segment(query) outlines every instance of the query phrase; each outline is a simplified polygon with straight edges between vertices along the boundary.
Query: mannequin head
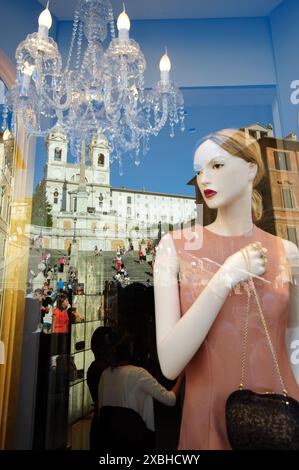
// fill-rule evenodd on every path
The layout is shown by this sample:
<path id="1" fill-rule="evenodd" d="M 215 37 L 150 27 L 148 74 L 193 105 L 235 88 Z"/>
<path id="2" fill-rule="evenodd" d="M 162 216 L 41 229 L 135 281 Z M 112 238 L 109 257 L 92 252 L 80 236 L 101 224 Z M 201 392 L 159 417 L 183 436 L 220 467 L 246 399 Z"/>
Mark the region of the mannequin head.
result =
<path id="1" fill-rule="evenodd" d="M 225 129 L 213 133 L 202 139 L 196 149 L 194 156 L 194 168 L 197 174 L 197 183 L 202 195 L 204 201 L 210 210 L 228 206 L 246 193 L 250 193 L 252 198 L 252 216 L 254 221 L 260 220 L 262 213 L 262 198 L 255 188 L 262 179 L 264 172 L 264 166 L 259 146 L 255 139 L 241 130 Z M 216 192 L 214 193 L 209 193 L 208 189 Z"/>

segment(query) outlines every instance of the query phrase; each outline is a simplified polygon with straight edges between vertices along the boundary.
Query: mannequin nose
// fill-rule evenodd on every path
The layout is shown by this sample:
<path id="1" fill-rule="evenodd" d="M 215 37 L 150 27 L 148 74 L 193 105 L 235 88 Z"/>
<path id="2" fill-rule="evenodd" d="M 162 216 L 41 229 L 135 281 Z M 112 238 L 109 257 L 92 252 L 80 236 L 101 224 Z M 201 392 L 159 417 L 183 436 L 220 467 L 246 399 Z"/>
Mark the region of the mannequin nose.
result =
<path id="1" fill-rule="evenodd" d="M 211 179 L 208 171 L 203 170 L 199 176 L 199 178 L 198 180 L 201 185 L 206 185 L 210 183 L 211 181 Z"/>

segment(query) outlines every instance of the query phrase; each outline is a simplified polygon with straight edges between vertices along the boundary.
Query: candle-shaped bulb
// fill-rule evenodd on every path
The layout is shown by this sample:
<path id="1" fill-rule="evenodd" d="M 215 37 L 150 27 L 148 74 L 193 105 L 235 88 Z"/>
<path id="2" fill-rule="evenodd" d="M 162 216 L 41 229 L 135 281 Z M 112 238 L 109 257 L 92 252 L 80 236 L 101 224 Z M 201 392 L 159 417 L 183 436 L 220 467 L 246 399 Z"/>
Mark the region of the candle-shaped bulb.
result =
<path id="1" fill-rule="evenodd" d="M 117 27 L 119 31 L 123 29 L 129 31 L 130 29 L 130 20 L 128 16 L 125 11 L 124 9 L 123 11 L 118 17 L 117 23 Z"/>
<path id="2" fill-rule="evenodd" d="M 40 15 L 38 19 L 39 28 L 38 29 L 38 36 L 42 39 L 47 40 L 48 36 L 49 29 L 51 28 L 52 24 L 52 19 L 51 14 L 48 8 L 48 2 L 46 8 Z"/>
<path id="3" fill-rule="evenodd" d="M 169 78 L 171 67 L 171 63 L 166 51 L 164 55 L 161 57 L 159 66 L 160 70 L 160 74 L 161 80 L 163 83 L 169 83 Z"/>
<path id="4" fill-rule="evenodd" d="M 117 27 L 119 32 L 118 36 L 120 41 L 126 41 L 129 39 L 130 21 L 130 20 L 124 9 L 122 13 L 119 16 L 117 22 Z"/>
<path id="5" fill-rule="evenodd" d="M 166 52 L 161 58 L 160 61 L 159 67 L 161 72 L 170 72 L 171 68 L 171 62 Z"/>
<path id="6" fill-rule="evenodd" d="M 41 26 L 47 27 L 48 31 L 51 28 L 52 24 L 52 19 L 51 14 L 47 6 L 45 10 L 43 10 L 38 19 L 38 23 L 40 27 Z"/>

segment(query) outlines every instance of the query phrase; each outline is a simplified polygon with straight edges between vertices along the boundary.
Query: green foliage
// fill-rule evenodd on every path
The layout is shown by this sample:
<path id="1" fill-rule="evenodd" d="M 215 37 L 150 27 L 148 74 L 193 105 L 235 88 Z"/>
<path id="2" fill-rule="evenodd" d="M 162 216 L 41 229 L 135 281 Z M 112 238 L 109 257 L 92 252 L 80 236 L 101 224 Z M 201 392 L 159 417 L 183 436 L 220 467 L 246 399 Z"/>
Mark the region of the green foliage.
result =
<path id="1" fill-rule="evenodd" d="M 47 227 L 52 227 L 52 217 L 50 212 L 52 208 L 50 204 L 47 199 L 46 192 L 45 180 L 40 181 L 36 187 L 33 195 L 32 204 L 32 213 L 31 222 L 33 225 L 37 225 Z"/>

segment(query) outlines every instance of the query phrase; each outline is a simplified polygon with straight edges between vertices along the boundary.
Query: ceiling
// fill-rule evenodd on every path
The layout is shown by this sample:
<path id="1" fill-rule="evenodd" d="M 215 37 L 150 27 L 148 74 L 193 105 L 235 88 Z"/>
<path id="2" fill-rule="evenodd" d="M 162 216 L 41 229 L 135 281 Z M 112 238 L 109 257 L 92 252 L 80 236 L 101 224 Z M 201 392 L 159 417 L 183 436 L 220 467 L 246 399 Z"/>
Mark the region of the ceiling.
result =
<path id="1" fill-rule="evenodd" d="M 183 0 L 125 0 L 126 10 L 131 19 L 184 19 L 207 18 L 242 17 L 263 16 L 267 16 L 277 6 L 284 0 Z M 50 11 L 60 20 L 71 20 L 78 0 L 50 0 Z M 111 0 L 115 17 L 122 9 L 122 0 Z M 46 5 L 47 0 L 38 0 L 42 5 Z"/>

